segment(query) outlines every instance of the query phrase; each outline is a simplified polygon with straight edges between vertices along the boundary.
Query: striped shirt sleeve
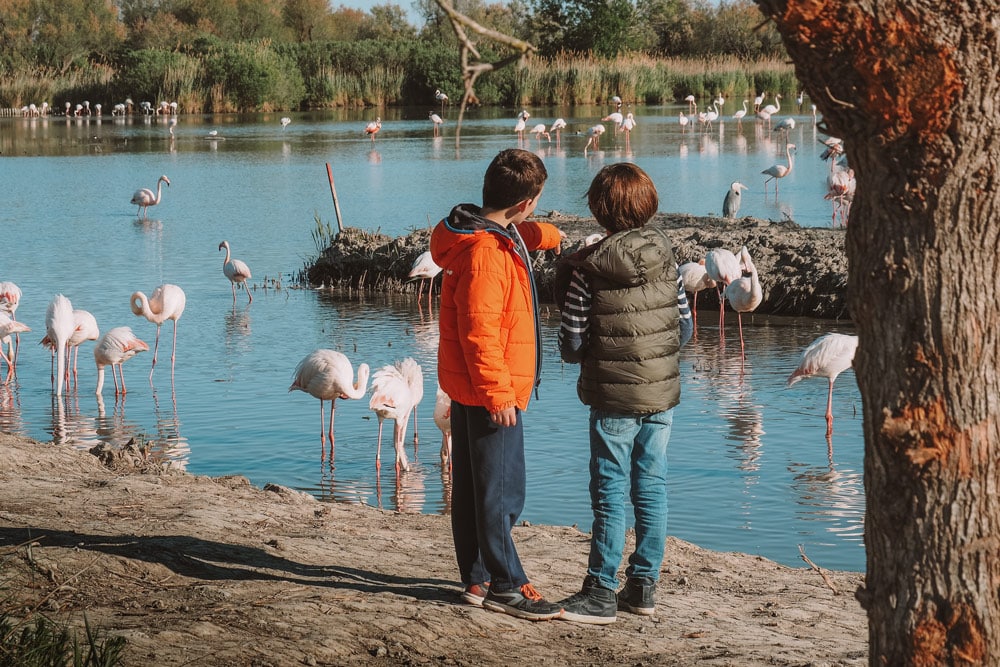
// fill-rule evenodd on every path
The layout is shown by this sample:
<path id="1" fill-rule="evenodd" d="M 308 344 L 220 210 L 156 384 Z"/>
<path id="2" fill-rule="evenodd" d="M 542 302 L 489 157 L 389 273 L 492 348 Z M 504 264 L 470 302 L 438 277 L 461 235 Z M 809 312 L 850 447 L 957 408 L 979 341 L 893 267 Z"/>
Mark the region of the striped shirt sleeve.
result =
<path id="1" fill-rule="evenodd" d="M 584 357 L 588 343 L 589 327 L 589 318 L 592 296 L 589 283 L 585 274 L 578 269 L 574 269 L 566 294 L 565 301 L 561 306 L 561 321 L 558 339 L 561 358 L 568 363 L 580 363 Z"/>
<path id="2" fill-rule="evenodd" d="M 681 348 L 689 341 L 693 334 L 693 320 L 691 311 L 684 287 L 683 279 L 677 268 L 678 301 L 677 302 L 679 314 L 680 342 Z"/>

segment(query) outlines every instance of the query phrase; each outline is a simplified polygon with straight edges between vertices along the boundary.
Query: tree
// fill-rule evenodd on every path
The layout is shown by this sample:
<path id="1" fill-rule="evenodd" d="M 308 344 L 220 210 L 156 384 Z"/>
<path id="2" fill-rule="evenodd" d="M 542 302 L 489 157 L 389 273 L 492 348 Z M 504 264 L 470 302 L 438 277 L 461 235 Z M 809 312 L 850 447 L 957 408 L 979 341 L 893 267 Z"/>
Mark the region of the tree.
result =
<path id="1" fill-rule="evenodd" d="M 297 42 L 308 42 L 321 38 L 320 33 L 324 25 L 329 19 L 331 13 L 327 0 L 287 0 L 283 12 L 283 18 L 286 26 L 292 30 Z"/>
<path id="2" fill-rule="evenodd" d="M 76 59 L 84 59 L 92 55 L 106 57 L 115 51 L 124 39 L 124 28 L 118 20 L 117 11 L 110 0 L 65 0 L 57 3 L 35 0 L 31 4 L 32 20 L 32 38 L 36 51 L 36 57 L 38 64 L 55 68 L 61 72 L 67 72 Z"/>
<path id="3" fill-rule="evenodd" d="M 990 0 L 971 6 L 916 0 L 805 2 L 797 0 L 756 0 L 766 15 L 774 20 L 811 99 L 815 100 L 830 132 L 845 138 L 858 185 L 845 240 L 849 264 L 849 304 L 861 341 L 854 363 L 864 409 L 867 573 L 865 587 L 856 594 L 869 616 L 870 665 L 995 665 L 1000 663 L 1000 489 L 1000 405 L 996 398 L 1000 390 L 1000 303 L 995 267 L 1000 240 L 1000 120 L 990 109 L 1000 97 L 999 1 Z"/>
<path id="4" fill-rule="evenodd" d="M 534 4 L 540 50 L 543 55 L 553 55 L 562 50 L 580 53 L 591 52 L 599 56 L 612 57 L 629 50 L 635 45 L 635 26 L 637 22 L 637 10 L 630 0 L 572 0 L 565 2 L 554 0 L 535 0 Z"/>

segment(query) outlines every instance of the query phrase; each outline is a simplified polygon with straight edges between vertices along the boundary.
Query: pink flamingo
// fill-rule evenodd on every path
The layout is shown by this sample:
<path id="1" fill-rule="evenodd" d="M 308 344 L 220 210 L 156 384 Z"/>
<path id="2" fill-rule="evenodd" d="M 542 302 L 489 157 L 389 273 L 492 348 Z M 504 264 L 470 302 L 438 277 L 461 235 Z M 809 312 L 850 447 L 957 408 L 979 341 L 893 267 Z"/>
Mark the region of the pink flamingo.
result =
<path id="1" fill-rule="evenodd" d="M 791 173 L 794 165 L 794 151 L 797 147 L 792 143 L 786 143 L 786 154 L 788 162 L 787 167 L 779 163 L 771 166 L 761 172 L 769 177 L 764 181 L 765 198 L 766 196 L 766 187 L 769 181 L 775 180 L 775 197 L 777 196 L 779 180 L 787 176 Z"/>
<path id="2" fill-rule="evenodd" d="M 827 429 L 826 436 L 831 436 L 833 428 L 832 399 L 833 385 L 839 374 L 851 367 L 859 342 L 858 336 L 834 333 L 828 333 L 814 340 L 802 353 L 799 365 L 789 376 L 786 386 L 791 386 L 803 378 L 812 377 L 824 377 L 828 379 L 828 396 L 826 413 Z"/>
<path id="3" fill-rule="evenodd" d="M 333 458 L 335 403 L 336 399 L 360 399 L 365 395 L 370 371 L 369 365 L 363 363 L 358 366 L 356 382 L 350 360 L 342 353 L 327 349 L 317 349 L 302 359 L 296 367 L 291 385 L 287 391 L 300 390 L 320 400 L 321 424 L 321 447 L 325 442 L 325 435 L 329 437 L 331 462 Z M 324 403 L 327 399 L 331 402 L 329 430 L 325 433 L 324 424 Z"/>
<path id="4" fill-rule="evenodd" d="M 436 425 L 442 431 L 442 441 L 440 455 L 442 466 L 447 465 L 451 458 L 452 446 L 452 435 L 450 415 L 451 413 L 451 398 L 439 386 L 437 389 L 436 400 L 433 415 L 433 419 Z"/>
<path id="5" fill-rule="evenodd" d="M 706 261 L 703 259 L 696 262 L 687 262 L 679 266 L 678 270 L 684 285 L 685 290 L 693 294 L 693 302 L 692 313 L 694 322 L 696 323 L 697 313 L 697 298 L 700 291 L 707 289 L 715 288 L 718 284 L 709 276 L 705 267 Z"/>
<path id="6" fill-rule="evenodd" d="M 148 344 L 135 336 L 130 327 L 124 326 L 111 329 L 101 336 L 94 348 L 94 356 L 97 367 L 97 377 L 96 394 L 101 396 L 104 380 L 104 369 L 106 365 L 111 365 L 116 397 L 120 394 L 124 396 L 127 390 L 125 385 L 122 364 L 140 352 L 149 350 Z M 118 375 L 121 375 L 121 386 L 120 391 L 118 385 Z"/>
<path id="7" fill-rule="evenodd" d="M 171 356 L 171 378 L 174 374 L 176 351 L 177 323 L 184 310 L 186 303 L 186 295 L 180 287 L 172 284 L 163 284 L 155 289 L 149 299 L 142 291 L 137 291 L 132 294 L 130 301 L 130 306 L 133 314 L 143 316 L 149 321 L 155 324 L 157 328 L 153 354 L 152 365 L 149 378 L 151 383 L 157 360 L 158 345 L 161 325 L 167 320 L 173 320 L 173 344 Z"/>
<path id="8" fill-rule="evenodd" d="M 72 376 L 74 387 L 77 383 L 78 374 L 77 367 L 79 348 L 85 341 L 98 339 L 100 333 L 95 317 L 88 311 L 74 308 L 73 313 L 74 329 L 72 334 L 67 342 L 66 353 L 65 381 L 68 387 L 70 380 L 70 365 L 72 369 Z M 48 334 L 39 343 L 51 350 L 54 358 L 56 347 Z M 72 362 L 69 361 L 72 354 Z"/>
<path id="9" fill-rule="evenodd" d="M 731 251 L 723 248 L 716 248 L 706 252 L 705 261 L 705 267 L 708 277 L 715 282 L 719 299 L 720 321 L 719 319 L 720 336 L 724 335 L 724 297 L 723 290 L 742 275 L 739 261 Z"/>
<path id="10" fill-rule="evenodd" d="M 9 356 L 3 352 L 3 345 L 11 346 L 10 336 L 32 331 L 28 326 L 15 320 L 5 312 L 0 311 L 0 358 L 8 364 L 8 372 L 3 382 L 8 383 L 15 373 L 14 353 Z"/>
<path id="11" fill-rule="evenodd" d="M 370 137 L 372 142 L 374 143 L 376 134 L 380 131 L 382 125 L 380 117 L 377 117 L 375 120 L 368 123 L 365 128 L 365 133 Z"/>
<path id="12" fill-rule="evenodd" d="M 440 128 L 444 121 L 443 121 L 442 117 L 430 110 L 429 114 L 429 118 L 433 124 L 433 136 L 439 136 L 441 131 Z"/>
<path id="13" fill-rule="evenodd" d="M 170 187 L 170 181 L 166 175 L 161 175 L 157 182 L 155 195 L 151 189 L 145 188 L 141 188 L 134 193 L 131 199 L 131 203 L 140 207 L 137 213 L 142 213 L 143 218 L 147 218 L 147 211 L 149 206 L 159 205 L 162 193 L 161 189 L 164 182 Z"/>
<path id="14" fill-rule="evenodd" d="M 0 312 L 7 314 L 12 320 L 16 320 L 16 313 L 22 293 L 19 287 L 15 283 L 8 281 L 0 282 Z M 14 367 L 14 371 L 16 371 L 17 354 L 19 345 L 19 332 L 12 332 L 14 336 L 13 344 L 8 336 L 0 338 L 0 340 L 6 339 L 6 343 L 8 347 L 8 358 Z"/>
<path id="15" fill-rule="evenodd" d="M 226 253 L 224 260 L 223 267 L 224 275 L 228 278 L 231 283 L 234 307 L 236 303 L 236 284 L 242 285 L 247 294 L 249 300 L 248 303 L 252 303 L 252 297 L 247 286 L 246 281 L 252 277 L 250 269 L 246 263 L 238 259 L 231 259 L 229 242 L 224 240 L 219 245 L 218 250 L 225 249 Z"/>

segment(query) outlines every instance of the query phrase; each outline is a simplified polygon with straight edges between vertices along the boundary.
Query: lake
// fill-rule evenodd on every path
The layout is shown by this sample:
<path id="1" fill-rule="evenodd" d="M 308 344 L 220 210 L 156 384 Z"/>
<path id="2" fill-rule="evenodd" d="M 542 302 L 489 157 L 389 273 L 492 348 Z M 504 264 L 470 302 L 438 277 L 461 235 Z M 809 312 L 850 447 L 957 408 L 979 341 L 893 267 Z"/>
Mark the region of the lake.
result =
<path id="1" fill-rule="evenodd" d="M 628 159 L 645 169 L 659 187 L 662 211 L 718 216 L 730 181 L 748 184 L 740 214 L 817 226 L 831 225 L 821 131 L 804 115 L 788 138 L 797 145 L 793 172 L 764 195 L 762 169 L 785 160 L 784 138 L 751 120 L 738 128 L 729 111 L 711 130 L 680 128 L 677 107 L 635 107 L 638 125 L 626 142 L 609 127 L 598 150 L 584 150 L 584 131 L 612 109 L 587 107 L 572 109 L 530 109 L 529 126 L 564 116 L 569 126 L 557 143 L 514 135 L 515 109 L 471 110 L 455 145 L 455 109 L 446 109 L 443 136 L 433 137 L 427 108 L 229 116 L 180 116 L 174 126 L 165 118 L 0 119 L 0 227 L 3 231 L 0 279 L 17 282 L 24 294 L 16 317 L 33 328 L 22 337 L 17 380 L 0 388 L 0 428 L 46 442 L 59 441 L 86 448 L 102 442 L 121 445 L 133 438 L 151 444 L 154 454 L 199 475 L 243 474 L 258 486 L 271 482 L 307 491 L 325 501 L 362 503 L 405 512 L 448 513 L 450 484 L 438 458 L 440 435 L 432 421 L 437 341 L 437 308 L 400 294 L 347 298 L 295 285 L 293 278 L 317 251 L 312 237 L 316 218 L 337 225 L 325 165 L 331 166 L 344 224 L 398 236 L 435 222 L 460 201 L 479 202 L 483 170 L 498 150 L 519 145 L 540 154 L 550 175 L 538 210 L 587 215 L 585 192 L 594 173 L 606 164 Z M 810 380 L 784 388 L 803 347 L 823 332 L 854 332 L 850 322 L 759 316 L 744 317 L 748 359 L 741 365 L 735 317 L 726 317 L 726 336 L 720 336 L 715 311 L 700 312 L 696 338 L 682 351 L 683 401 L 676 409 L 670 448 L 670 534 L 709 548 L 752 553 L 800 567 L 799 547 L 822 568 L 864 570 L 861 394 L 850 369 L 835 383 L 833 439 L 825 438 L 826 381 Z M 529 494 L 523 520 L 589 529 L 587 410 L 575 396 L 576 367 L 560 363 L 556 346 L 558 313 L 548 305 L 543 318 L 544 365 L 540 395 L 525 415 Z M 412 355 L 423 367 L 426 394 L 417 414 L 418 445 L 407 445 L 414 469 L 397 478 L 390 464 L 376 474 L 374 461 L 378 424 L 365 399 L 338 401 L 334 465 L 321 459 L 318 400 L 288 389 L 297 361 L 318 347 L 334 348 L 374 368 Z M 57 292 L 94 314 L 102 331 L 127 324 L 152 348 L 157 328 L 128 309 L 130 295 L 166 283 L 180 285 L 188 303 L 178 323 L 176 373 L 170 374 L 171 322 L 163 325 L 156 370 L 150 383 L 151 353 L 143 353 L 123 365 L 129 393 L 116 401 L 110 376 L 99 401 L 94 392 L 96 376 L 90 341 L 81 347 L 78 385 L 58 400 L 51 395 L 49 352 L 40 346 L 47 306 Z M 240 293 L 235 307 L 218 248 L 223 239 L 252 269 L 253 304 Z M 144 221 L 129 201 L 136 188 L 154 188 L 161 174 L 172 181 Z M 379 114 L 384 124 L 374 143 L 364 135 L 365 124 Z"/>

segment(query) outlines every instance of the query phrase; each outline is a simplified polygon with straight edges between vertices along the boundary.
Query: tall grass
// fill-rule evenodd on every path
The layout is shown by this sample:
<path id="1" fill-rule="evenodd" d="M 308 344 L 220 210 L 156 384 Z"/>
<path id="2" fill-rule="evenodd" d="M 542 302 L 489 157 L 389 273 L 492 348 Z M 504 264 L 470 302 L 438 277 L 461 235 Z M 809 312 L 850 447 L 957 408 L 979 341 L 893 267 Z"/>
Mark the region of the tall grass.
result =
<path id="1" fill-rule="evenodd" d="M 0 74 L 0 106 L 19 106 L 47 101 L 60 111 L 60 101 L 89 99 L 109 105 L 125 98 L 177 101 L 182 112 L 217 112 L 392 105 L 402 103 L 433 103 L 433 89 L 444 76 L 441 67 L 453 68 L 454 53 L 442 45 L 359 43 L 333 43 L 305 46 L 274 45 L 265 41 L 255 43 L 229 44 L 196 55 L 150 50 L 127 53 L 117 66 L 87 64 L 64 75 L 49 71 Z M 709 100 L 720 94 L 731 100 L 751 99 L 764 91 L 792 100 L 800 88 L 791 64 L 776 58 L 752 61 L 731 57 L 667 59 L 635 54 L 609 59 L 585 55 L 560 54 L 549 59 L 533 58 L 522 68 L 512 67 L 489 73 L 476 84 L 482 104 L 574 106 L 606 103 L 615 94 L 630 103 L 655 104 L 678 102 L 693 94 L 698 100 Z"/>

